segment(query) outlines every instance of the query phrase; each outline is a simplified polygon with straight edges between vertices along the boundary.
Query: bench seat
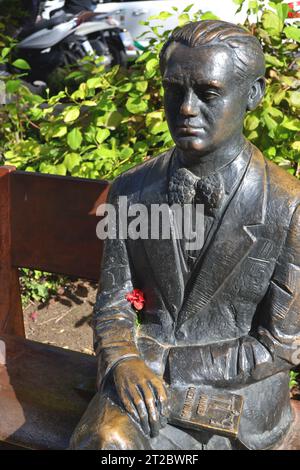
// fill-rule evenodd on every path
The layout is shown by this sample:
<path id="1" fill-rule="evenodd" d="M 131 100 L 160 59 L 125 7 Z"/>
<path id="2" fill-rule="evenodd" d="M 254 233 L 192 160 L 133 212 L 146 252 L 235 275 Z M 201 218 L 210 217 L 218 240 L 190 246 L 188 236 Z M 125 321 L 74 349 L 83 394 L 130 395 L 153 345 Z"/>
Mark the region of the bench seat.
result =
<path id="1" fill-rule="evenodd" d="M 0 376 L 0 441 L 25 448 L 38 449 L 66 449 L 72 432 L 85 410 L 95 391 L 96 375 L 96 358 L 89 355 L 8 335 L 0 335 L 0 350 L 6 349 L 6 361 L 1 353 Z"/>

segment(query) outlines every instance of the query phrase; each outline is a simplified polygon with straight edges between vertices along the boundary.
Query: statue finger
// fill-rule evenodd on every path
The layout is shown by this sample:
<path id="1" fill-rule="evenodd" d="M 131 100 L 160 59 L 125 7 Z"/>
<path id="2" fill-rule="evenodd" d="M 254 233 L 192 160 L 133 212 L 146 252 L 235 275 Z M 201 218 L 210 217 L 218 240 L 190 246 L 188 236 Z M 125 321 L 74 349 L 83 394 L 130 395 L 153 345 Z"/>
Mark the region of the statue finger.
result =
<path id="1" fill-rule="evenodd" d="M 168 394 L 167 390 L 165 386 L 161 380 L 157 379 L 158 380 L 153 380 L 151 384 L 153 388 L 155 393 L 159 411 L 160 411 L 162 425 L 165 426 L 167 422 L 167 418 L 169 415 L 170 410 L 169 409 L 169 405 Z"/>
<path id="2" fill-rule="evenodd" d="M 160 427 L 160 415 L 159 411 L 157 407 L 157 402 L 156 397 L 150 382 L 147 383 L 147 384 L 141 391 L 143 394 L 148 413 L 148 417 L 152 435 L 152 437 L 154 437 L 158 435 Z"/>
<path id="3" fill-rule="evenodd" d="M 145 435 L 150 436 L 150 429 L 147 409 L 142 395 L 138 388 L 136 386 L 134 394 L 132 393 L 134 405 L 137 410 L 139 417 L 139 421 L 143 430 L 145 434 Z"/>
<path id="4" fill-rule="evenodd" d="M 151 383 L 153 382 L 149 382 L 149 384 L 148 384 L 152 391 L 153 395 L 155 399 L 155 406 L 158 413 L 160 425 L 160 428 L 164 428 L 167 423 L 167 421 L 163 415 L 163 403 L 162 405 L 163 400 L 160 396 L 159 390 Z"/>
<path id="5" fill-rule="evenodd" d="M 125 409 L 130 416 L 137 422 L 139 423 L 139 415 L 135 406 L 133 398 L 127 388 L 122 395 L 121 400 Z"/>

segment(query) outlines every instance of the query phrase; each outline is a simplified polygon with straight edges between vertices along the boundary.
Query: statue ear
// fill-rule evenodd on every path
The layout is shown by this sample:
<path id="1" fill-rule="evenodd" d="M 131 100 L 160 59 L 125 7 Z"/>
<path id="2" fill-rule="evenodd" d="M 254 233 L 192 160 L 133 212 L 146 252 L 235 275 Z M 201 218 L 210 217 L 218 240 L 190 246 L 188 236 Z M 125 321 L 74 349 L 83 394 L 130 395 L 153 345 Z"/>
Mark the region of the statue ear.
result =
<path id="1" fill-rule="evenodd" d="M 266 81 L 264 77 L 259 77 L 259 78 L 255 80 L 250 89 L 248 98 L 247 109 L 249 111 L 251 111 L 255 109 L 261 101 L 264 95 L 266 86 Z"/>

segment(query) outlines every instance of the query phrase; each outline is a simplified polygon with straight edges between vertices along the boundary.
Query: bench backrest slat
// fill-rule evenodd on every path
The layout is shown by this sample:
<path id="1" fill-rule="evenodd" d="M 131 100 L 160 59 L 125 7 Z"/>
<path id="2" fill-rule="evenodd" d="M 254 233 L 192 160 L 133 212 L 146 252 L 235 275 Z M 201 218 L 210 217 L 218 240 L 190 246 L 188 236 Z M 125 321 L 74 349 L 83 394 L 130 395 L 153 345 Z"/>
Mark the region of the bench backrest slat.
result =
<path id="1" fill-rule="evenodd" d="M 63 274 L 95 280 L 99 278 L 102 249 L 102 242 L 96 237 L 96 226 L 100 219 L 96 215 L 96 209 L 99 204 L 105 202 L 109 186 L 108 181 L 101 181 L 39 174 L 15 171 L 11 175 L 11 228 L 12 250 L 12 266 L 17 267 L 28 267 L 50 272 Z"/>

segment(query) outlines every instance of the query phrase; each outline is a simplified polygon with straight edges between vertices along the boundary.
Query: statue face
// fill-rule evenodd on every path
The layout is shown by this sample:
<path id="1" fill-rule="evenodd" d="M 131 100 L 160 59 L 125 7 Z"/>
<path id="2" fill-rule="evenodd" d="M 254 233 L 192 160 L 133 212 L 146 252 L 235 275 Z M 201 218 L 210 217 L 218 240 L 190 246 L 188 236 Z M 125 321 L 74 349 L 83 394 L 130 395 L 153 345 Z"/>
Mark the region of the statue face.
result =
<path id="1" fill-rule="evenodd" d="M 163 82 L 165 93 L 164 99 L 166 116 L 171 134 L 176 145 L 188 154 L 200 156 L 208 154 L 230 142 L 234 142 L 235 136 L 238 140 L 241 136 L 243 125 L 243 119 L 246 111 L 251 81 L 242 79 L 236 75 L 231 51 L 227 47 L 220 45 L 191 48 L 179 43 L 170 44 L 171 51 L 163 75 Z"/>

